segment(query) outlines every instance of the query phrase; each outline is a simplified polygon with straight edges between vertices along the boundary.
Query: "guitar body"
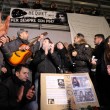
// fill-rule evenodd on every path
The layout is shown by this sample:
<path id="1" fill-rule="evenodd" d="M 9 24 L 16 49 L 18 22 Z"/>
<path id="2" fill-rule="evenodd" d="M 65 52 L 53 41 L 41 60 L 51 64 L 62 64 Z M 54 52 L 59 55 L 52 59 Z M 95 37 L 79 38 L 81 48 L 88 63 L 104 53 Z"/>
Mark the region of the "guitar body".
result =
<path id="1" fill-rule="evenodd" d="M 11 65 L 16 66 L 20 64 L 25 64 L 27 59 L 32 55 L 32 52 L 29 50 L 18 50 L 20 51 L 13 52 L 12 55 L 8 60 L 8 61 Z M 28 45 L 30 48 L 33 44 L 33 43 L 37 41 L 40 36 L 34 38 L 37 38 L 29 44 Z M 42 34 L 42 35 L 46 35 L 49 33 L 45 32 L 43 33 Z M 27 44 L 22 44 L 21 47 L 26 45 Z"/>
<path id="2" fill-rule="evenodd" d="M 29 50 L 21 51 L 20 49 L 19 51 L 13 52 L 11 57 L 9 59 L 9 63 L 14 66 L 16 66 L 20 64 L 24 64 L 28 58 L 32 55 L 32 52 Z"/>

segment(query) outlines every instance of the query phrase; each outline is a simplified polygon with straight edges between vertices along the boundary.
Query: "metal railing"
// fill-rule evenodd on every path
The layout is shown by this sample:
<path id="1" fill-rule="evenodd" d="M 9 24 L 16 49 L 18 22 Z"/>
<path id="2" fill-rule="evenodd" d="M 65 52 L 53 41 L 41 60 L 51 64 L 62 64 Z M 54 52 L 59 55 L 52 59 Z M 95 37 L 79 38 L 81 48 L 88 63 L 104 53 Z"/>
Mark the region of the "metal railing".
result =
<path id="1" fill-rule="evenodd" d="M 58 7 L 57 7 L 59 11 L 61 11 L 65 10 L 65 7 L 70 7 L 68 8 L 72 9 L 72 12 L 76 12 L 76 14 L 78 9 L 79 11 L 80 7 L 83 7 L 87 9 L 98 8 L 100 10 L 100 14 L 101 16 L 105 16 L 106 19 L 110 19 L 110 1 L 108 0 L 57 0 L 55 1 Z M 2 13 L 3 17 L 2 15 L 2 19 L 5 19 L 7 15 L 11 14 L 10 13 L 10 8 L 13 7 L 18 7 L 19 1 L 20 0 L 1 0 L 0 5 L 0 6 Z M 51 1 L 52 3 L 52 0 L 45 0 L 45 2 L 42 2 L 42 5 L 48 7 L 49 7 Z M 34 0 L 31 0 L 29 3 L 30 7 L 31 5 L 32 7 Z"/>

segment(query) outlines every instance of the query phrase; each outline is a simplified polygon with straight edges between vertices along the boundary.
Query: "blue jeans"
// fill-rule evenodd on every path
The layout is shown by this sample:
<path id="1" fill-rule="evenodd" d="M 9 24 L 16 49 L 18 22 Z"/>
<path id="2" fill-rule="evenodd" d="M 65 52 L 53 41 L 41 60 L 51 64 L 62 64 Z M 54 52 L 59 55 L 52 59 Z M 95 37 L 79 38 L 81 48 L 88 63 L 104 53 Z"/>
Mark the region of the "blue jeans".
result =
<path id="1" fill-rule="evenodd" d="M 38 105 L 36 100 L 34 101 L 33 101 L 25 105 L 25 108 L 24 106 L 22 110 L 38 110 Z"/>

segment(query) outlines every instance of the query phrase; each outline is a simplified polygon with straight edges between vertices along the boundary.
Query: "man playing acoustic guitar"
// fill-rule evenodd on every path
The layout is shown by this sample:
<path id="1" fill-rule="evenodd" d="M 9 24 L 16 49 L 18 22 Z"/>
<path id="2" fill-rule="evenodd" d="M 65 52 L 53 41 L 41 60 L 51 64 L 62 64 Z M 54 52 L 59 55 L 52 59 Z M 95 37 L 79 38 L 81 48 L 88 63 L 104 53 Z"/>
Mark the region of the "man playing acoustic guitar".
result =
<path id="1" fill-rule="evenodd" d="M 24 29 L 20 29 L 17 33 L 18 37 L 14 40 L 1 46 L 2 51 L 5 57 L 5 61 L 8 66 L 7 65 L 8 69 L 7 67 L 8 71 L 10 71 L 12 74 L 12 70 L 13 66 L 16 66 L 23 63 L 24 65 L 24 63 L 28 63 L 29 64 L 30 62 L 29 57 L 28 59 L 27 56 L 28 58 L 28 54 L 30 58 L 30 56 L 34 57 L 33 56 L 37 50 L 38 50 L 40 45 L 40 41 L 44 38 L 44 35 L 40 35 L 37 40 L 35 44 L 34 43 L 31 47 L 27 44 L 29 44 L 28 39 L 29 36 L 28 31 L 27 31 Z M 15 65 L 14 63 L 11 63 L 14 62 L 16 63 L 18 59 L 22 60 L 19 62 L 17 63 L 20 63 Z M 12 58 L 12 61 L 12 62 L 11 62 L 9 62 L 10 57 L 13 57 L 14 56 L 14 58 Z M 25 51 L 27 52 L 26 55 L 22 56 L 22 53 L 23 55 Z M 26 58 L 27 58 L 25 61 L 27 62 L 21 62 Z M 13 54 L 14 52 L 14 55 Z"/>

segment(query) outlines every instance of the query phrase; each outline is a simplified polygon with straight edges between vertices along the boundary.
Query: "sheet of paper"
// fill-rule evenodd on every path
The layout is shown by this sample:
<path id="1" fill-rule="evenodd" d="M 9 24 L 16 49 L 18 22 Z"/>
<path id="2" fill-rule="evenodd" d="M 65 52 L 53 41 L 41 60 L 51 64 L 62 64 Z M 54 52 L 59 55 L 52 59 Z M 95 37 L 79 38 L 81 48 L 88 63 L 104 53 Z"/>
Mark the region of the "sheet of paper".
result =
<path id="1" fill-rule="evenodd" d="M 61 104 L 59 105 L 63 104 L 67 104 L 67 97 L 65 88 L 64 77 L 62 76 L 53 76 L 55 77 L 51 76 L 46 76 L 46 86 L 47 100 L 47 104 Z"/>

